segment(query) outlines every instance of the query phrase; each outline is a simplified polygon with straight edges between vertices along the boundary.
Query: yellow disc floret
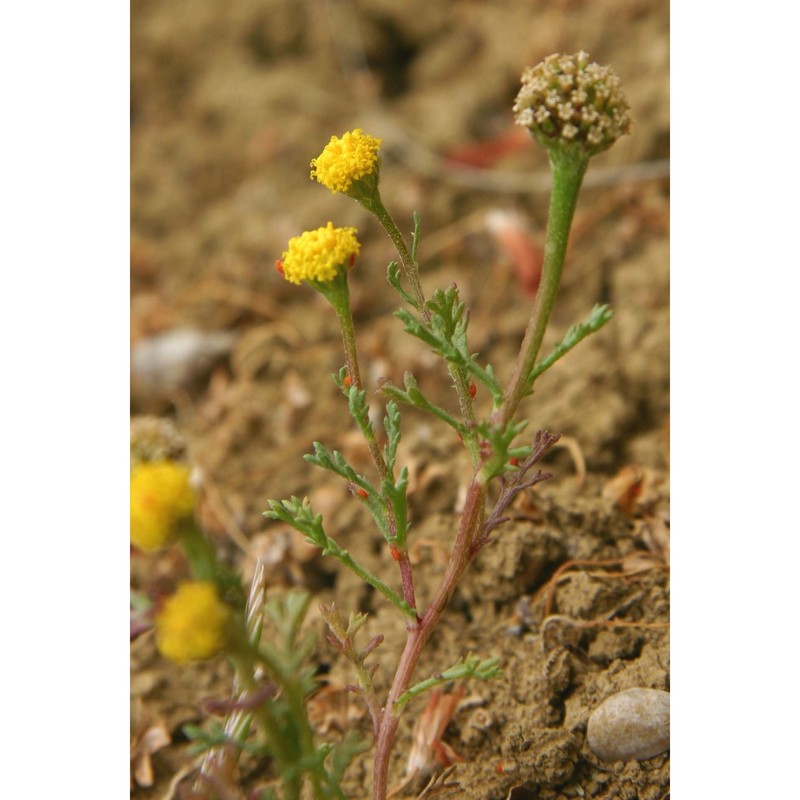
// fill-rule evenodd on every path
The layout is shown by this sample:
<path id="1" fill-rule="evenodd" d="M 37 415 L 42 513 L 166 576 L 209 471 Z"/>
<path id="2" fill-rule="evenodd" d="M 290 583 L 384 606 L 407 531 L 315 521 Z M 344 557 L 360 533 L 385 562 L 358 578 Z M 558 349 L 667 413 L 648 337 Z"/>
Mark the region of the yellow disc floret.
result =
<path id="1" fill-rule="evenodd" d="M 374 172 L 381 166 L 378 151 L 382 140 L 363 133 L 362 129 L 355 129 L 344 134 L 341 138 L 333 136 L 320 155 L 311 161 L 311 176 L 335 193 L 347 192 L 353 183 Z"/>
<path id="2" fill-rule="evenodd" d="M 227 625 L 229 618 L 229 610 L 219 597 L 216 587 L 212 582 L 195 581 L 180 584 L 175 594 L 167 600 L 156 618 L 156 639 L 159 652 L 176 663 L 209 659 L 218 654 L 225 646 L 227 639 Z"/>
<path id="3" fill-rule="evenodd" d="M 178 534 L 180 523 L 191 517 L 195 506 L 195 496 L 189 481 L 190 471 L 188 467 L 171 461 L 144 462 L 134 468 L 130 481 L 130 538 L 133 544 L 145 551 L 153 551 L 171 544 Z"/>
<path id="4" fill-rule="evenodd" d="M 303 281 L 331 282 L 341 271 L 349 268 L 360 251 L 360 243 L 356 240 L 356 228 L 334 228 L 330 221 L 326 226 L 313 231 L 308 231 L 297 237 L 290 239 L 287 250 L 283 254 L 279 267 L 286 280 L 298 285 Z"/>

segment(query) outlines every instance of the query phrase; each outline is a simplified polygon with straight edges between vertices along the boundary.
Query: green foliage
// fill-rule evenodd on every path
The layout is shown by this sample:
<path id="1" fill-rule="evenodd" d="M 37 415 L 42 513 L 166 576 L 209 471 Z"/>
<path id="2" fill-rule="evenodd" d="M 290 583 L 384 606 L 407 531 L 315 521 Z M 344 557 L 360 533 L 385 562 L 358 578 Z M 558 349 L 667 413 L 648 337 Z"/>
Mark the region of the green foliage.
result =
<path id="1" fill-rule="evenodd" d="M 306 636 L 303 640 L 299 639 L 300 627 L 306 615 L 311 598 L 308 593 L 300 591 L 291 591 L 283 597 L 271 597 L 265 602 L 264 613 L 278 636 L 270 638 L 272 652 L 279 655 L 282 669 L 291 673 L 300 674 L 303 661 L 310 656 L 313 649 L 313 636 Z M 311 682 L 304 686 L 305 693 L 309 693 L 317 687 Z"/>
<path id="2" fill-rule="evenodd" d="M 491 658 L 482 660 L 471 654 L 460 660 L 450 668 L 412 686 L 398 698 L 395 707 L 399 710 L 415 696 L 434 687 L 454 680 L 474 678 L 481 680 L 490 680 L 502 675 L 498 658 Z"/>
<path id="3" fill-rule="evenodd" d="M 407 304 L 418 311 L 422 310 L 420 303 L 402 287 L 401 276 L 404 270 L 397 261 L 391 261 L 388 267 L 387 274 L 387 279 L 389 283 Z M 412 243 L 410 259 L 415 269 L 418 262 L 418 251 L 420 236 L 420 218 L 417 212 L 413 212 L 414 229 L 412 237 Z"/>
<path id="4" fill-rule="evenodd" d="M 333 377 L 336 384 L 348 400 L 348 405 L 351 415 L 366 438 L 374 438 L 375 434 L 369 415 L 369 407 L 366 401 L 366 390 L 359 390 L 355 385 L 349 385 L 347 368 L 343 367 Z"/>
<path id="5" fill-rule="evenodd" d="M 477 430 L 483 441 L 484 459 L 483 471 L 487 481 L 518 468 L 510 461 L 514 459 L 518 460 L 526 458 L 531 452 L 530 445 L 511 447 L 512 442 L 527 426 L 527 420 L 500 426 L 490 422 L 484 422 L 477 425 Z"/>
<path id="6" fill-rule="evenodd" d="M 421 221 L 418 213 L 415 210 L 412 215 L 414 224 L 414 229 L 412 237 L 411 259 L 414 264 L 418 264 L 418 249 L 420 238 Z"/>
<path id="7" fill-rule="evenodd" d="M 442 420 L 456 431 L 463 439 L 467 434 L 467 427 L 453 417 L 449 413 L 426 398 L 421 391 L 415 378 L 411 372 L 407 371 L 404 376 L 405 392 L 389 382 L 384 382 L 381 387 L 381 392 L 385 396 L 432 414 Z"/>
<path id="8" fill-rule="evenodd" d="M 336 748 L 328 744 L 316 745 L 307 715 L 306 699 L 317 687 L 314 668 L 308 663 L 313 650 L 314 638 L 311 634 L 301 638 L 300 629 L 310 603 L 310 595 L 304 592 L 289 592 L 284 598 L 270 598 L 265 605 L 265 612 L 271 628 L 270 635 L 263 638 L 259 651 L 270 677 L 283 690 L 268 699 L 262 709 L 268 749 L 278 768 L 285 800 L 300 799 L 303 784 L 309 782 L 318 800 L 344 800 L 339 786 L 342 770 L 342 763 L 357 752 L 350 737 L 331 762 L 337 777 L 328 770 L 326 761 Z"/>
<path id="9" fill-rule="evenodd" d="M 390 284 L 401 297 L 407 303 L 415 309 L 420 311 L 420 306 L 414 298 L 403 289 L 401 279 L 402 271 L 400 265 L 395 261 L 391 261 L 388 267 L 387 274 L 387 279 Z"/>
<path id="10" fill-rule="evenodd" d="M 395 402 L 389 401 L 386 406 L 386 415 L 384 419 L 384 425 L 388 438 L 388 442 L 384 450 L 384 457 L 389 474 L 394 475 L 395 466 L 398 446 L 401 438 L 400 424 L 401 420 L 400 410 Z"/>
<path id="11" fill-rule="evenodd" d="M 269 500 L 270 510 L 263 514 L 269 518 L 281 520 L 305 535 L 308 542 L 321 548 L 323 555 L 331 555 L 357 574 L 360 578 L 380 592 L 405 614 L 412 618 L 416 619 L 415 611 L 395 592 L 390 587 L 355 560 L 348 551 L 342 548 L 330 537 L 324 531 L 321 514 L 314 514 L 307 498 L 301 501 L 294 496 L 289 500 L 280 501 Z"/>
<path id="12" fill-rule="evenodd" d="M 305 454 L 304 459 L 310 463 L 339 475 L 351 483 L 377 496 L 375 490 L 367 480 L 353 469 L 339 451 L 329 451 L 321 442 L 313 442 L 314 454 Z"/>
<path id="13" fill-rule="evenodd" d="M 387 542 L 391 545 L 395 545 L 401 548 L 405 548 L 408 529 L 408 502 L 407 498 L 408 478 L 408 469 L 403 466 L 398 479 L 395 483 L 387 477 L 380 483 L 383 496 L 392 508 L 395 527 L 394 533 L 387 536 Z"/>
<path id="14" fill-rule="evenodd" d="M 401 437 L 400 428 L 400 413 L 396 403 L 389 402 L 386 409 L 385 425 L 389 441 L 384 449 L 387 475 L 381 482 L 379 491 L 365 478 L 354 470 L 339 451 L 330 451 L 318 441 L 313 443 L 315 453 L 304 456 L 307 461 L 321 468 L 331 471 L 347 480 L 352 489 L 361 490 L 358 495 L 365 503 L 382 534 L 390 545 L 405 546 L 408 522 L 408 507 L 406 494 L 408 483 L 408 471 L 404 467 L 396 481 L 394 477 L 397 449 Z M 348 398 L 351 413 L 366 437 L 374 437 L 374 432 L 368 415 L 369 410 L 365 402 L 366 392 L 346 383 L 347 370 L 343 367 L 333 379 Z M 311 542 L 325 548 L 317 532 Z M 298 524 L 307 525 L 311 522 L 301 514 Z"/>
<path id="15" fill-rule="evenodd" d="M 503 398 L 503 392 L 490 365 L 484 368 L 479 365 L 474 355 L 470 354 L 467 347 L 467 332 L 469 315 L 464 304 L 460 302 L 457 286 L 453 285 L 444 290 L 436 290 L 425 306 L 430 315 L 430 322 L 421 321 L 405 309 L 399 309 L 394 314 L 404 323 L 404 330 L 426 344 L 455 368 L 474 378 L 485 386 L 492 395 L 495 407 L 499 406 Z"/>
<path id="16" fill-rule="evenodd" d="M 221 765 L 226 757 L 245 751 L 273 760 L 280 781 L 280 794 L 270 787 L 262 796 L 285 800 L 299 800 L 308 786 L 316 800 L 345 800 L 339 785 L 348 763 L 368 745 L 350 731 L 340 742 L 316 744 L 307 713 L 307 699 L 316 689 L 315 670 L 310 662 L 314 644 L 314 634 L 302 635 L 300 630 L 311 600 L 309 593 L 294 590 L 281 598 L 270 598 L 261 609 L 269 629 L 260 641 L 252 641 L 252 650 L 240 652 L 236 659 L 238 677 L 248 685 L 248 690 L 239 697 L 237 710 L 230 710 L 225 726 L 213 721 L 205 727 L 185 725 L 183 731 L 193 741 L 191 753 L 221 754 L 223 761 L 217 764 L 217 781 L 229 774 Z M 213 769 L 202 774 L 198 790 L 216 798 Z M 232 713 L 237 715 L 229 730 Z M 264 676 L 258 679 L 259 670 L 264 670 Z"/>
<path id="17" fill-rule="evenodd" d="M 599 330 L 613 318 L 613 313 L 608 305 L 595 305 L 586 320 L 570 327 L 565 335 L 549 355 L 536 364 L 527 380 L 527 393 L 531 392 L 535 380 L 587 336 Z"/>
<path id="18" fill-rule="evenodd" d="M 196 756 L 219 747 L 230 746 L 255 754 L 264 755 L 265 748 L 259 744 L 244 742 L 240 741 L 235 737 L 228 735 L 221 724 L 213 720 L 208 723 L 206 728 L 197 725 L 189 724 L 183 725 L 181 729 L 184 734 L 192 743 L 187 751 L 192 755 Z"/>
<path id="19" fill-rule="evenodd" d="M 330 452 L 325 446 L 318 442 L 312 443 L 316 453 L 304 455 L 305 460 L 321 468 L 331 471 L 347 480 L 351 487 L 360 490 L 359 495 L 365 502 L 378 527 L 384 536 L 388 538 L 392 535 L 386 513 L 386 505 L 384 499 L 366 478 L 358 474 L 338 451 Z"/>

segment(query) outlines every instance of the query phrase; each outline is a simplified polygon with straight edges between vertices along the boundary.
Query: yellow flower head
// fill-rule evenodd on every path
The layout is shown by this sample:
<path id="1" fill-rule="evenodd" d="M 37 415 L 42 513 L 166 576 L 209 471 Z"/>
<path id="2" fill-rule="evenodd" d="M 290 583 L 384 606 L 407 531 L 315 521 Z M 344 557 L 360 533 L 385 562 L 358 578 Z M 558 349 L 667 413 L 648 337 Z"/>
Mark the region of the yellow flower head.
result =
<path id="1" fill-rule="evenodd" d="M 380 161 L 378 150 L 382 140 L 363 133 L 362 129 L 347 132 L 340 138 L 333 136 L 320 155 L 311 161 L 311 176 L 334 193 L 346 193 L 357 180 L 380 170 Z"/>
<path id="2" fill-rule="evenodd" d="M 132 472 L 130 486 L 130 538 L 134 545 L 145 551 L 157 550 L 170 544 L 177 536 L 180 523 L 192 515 L 195 505 L 195 496 L 189 482 L 190 468 L 170 461 L 140 463 Z"/>
<path id="3" fill-rule="evenodd" d="M 176 663 L 209 659 L 218 654 L 225 646 L 227 639 L 227 626 L 229 618 L 229 610 L 219 597 L 216 587 L 212 582 L 194 581 L 180 584 L 175 594 L 167 600 L 156 618 L 156 639 L 159 652 Z"/>
<path id="4" fill-rule="evenodd" d="M 332 282 L 342 270 L 351 267 L 360 250 L 355 228 L 334 228 L 330 221 L 326 226 L 313 231 L 308 231 L 297 237 L 290 239 L 287 249 L 278 263 L 278 268 L 286 280 L 298 285 L 303 281 Z"/>

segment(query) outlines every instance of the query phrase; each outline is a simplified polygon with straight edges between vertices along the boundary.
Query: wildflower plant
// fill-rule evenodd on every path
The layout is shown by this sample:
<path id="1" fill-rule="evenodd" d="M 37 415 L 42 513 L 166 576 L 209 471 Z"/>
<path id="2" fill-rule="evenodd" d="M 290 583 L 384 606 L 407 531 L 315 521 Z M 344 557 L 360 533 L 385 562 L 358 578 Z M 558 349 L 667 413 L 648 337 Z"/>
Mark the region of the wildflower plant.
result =
<path id="1" fill-rule="evenodd" d="M 507 519 L 506 510 L 518 495 L 550 476 L 537 467 L 560 436 L 541 430 L 524 439 L 527 422 L 516 413 L 540 376 L 587 336 L 603 327 L 613 316 L 607 306 L 596 306 L 542 358 L 540 350 L 558 289 L 577 197 L 590 159 L 631 129 L 628 106 L 615 75 L 583 54 L 555 55 L 526 71 L 514 107 L 516 118 L 547 151 L 553 177 L 541 281 L 521 346 L 507 383 L 469 347 L 469 313 L 455 285 L 425 295 L 419 273 L 420 218 L 415 214 L 413 235 L 408 243 L 380 197 L 381 141 L 357 128 L 331 140 L 311 163 L 311 177 L 336 194 L 346 194 L 374 215 L 393 242 L 399 259 L 388 264 L 387 278 L 402 304 L 395 314 L 406 332 L 441 358 L 453 382 L 457 409 L 440 406 L 425 396 L 412 372 L 406 371 L 402 387 L 384 380 L 378 391 L 386 406 L 382 429 L 375 428 L 362 378 L 348 287 L 361 248 L 354 228 L 336 228 L 332 222 L 291 239 L 276 268 L 290 284 L 305 284 L 324 296 L 333 307 L 342 335 L 345 364 L 333 377 L 374 464 L 368 475 L 358 471 L 341 453 L 315 441 L 306 461 L 341 478 L 370 514 L 398 570 L 395 576 L 376 575 L 338 542 L 329 525 L 304 497 L 270 501 L 266 516 L 289 525 L 380 593 L 395 609 L 408 634 L 387 694 L 381 694 L 374 678 L 382 636 L 360 640 L 367 615 L 354 611 L 345 617 L 335 605 L 321 608 L 331 646 L 351 662 L 370 716 L 374 741 L 373 800 L 387 798 L 390 759 L 400 717 L 417 696 L 442 683 L 465 679 L 492 679 L 501 673 L 497 660 L 466 653 L 456 663 L 414 682 L 417 664 L 465 570 Z M 313 644 L 300 630 L 310 597 L 295 591 L 281 601 L 266 601 L 263 568 L 258 567 L 247 599 L 237 581 L 217 560 L 213 548 L 192 521 L 193 498 L 186 468 L 173 463 L 141 464 L 134 469 L 131 480 L 131 540 L 147 552 L 182 543 L 195 579 L 181 586 L 156 615 L 156 639 L 162 654 L 180 663 L 224 653 L 236 667 L 236 687 L 222 724 L 187 729 L 205 758 L 192 797 L 224 797 L 239 753 L 246 750 L 271 757 L 284 800 L 311 795 L 317 800 L 344 799 L 340 783 L 348 762 L 365 746 L 349 734 L 337 746 L 316 743 L 305 706 L 316 685 L 309 662 Z M 398 460 L 403 405 L 423 410 L 454 430 L 462 440 L 470 462 L 469 486 L 444 573 L 426 608 L 418 605 L 409 553 L 412 522 L 407 495 L 410 472 Z M 490 400 L 486 408 L 477 404 L 479 387 Z M 271 789 L 262 798 L 278 797 Z"/>
<path id="2" fill-rule="evenodd" d="M 234 696 L 229 700 L 213 704 L 225 721 L 204 727 L 188 725 L 183 730 L 194 742 L 193 751 L 204 756 L 190 796 L 210 800 L 235 793 L 235 768 L 241 754 L 246 751 L 272 761 L 278 773 L 283 800 L 299 800 L 306 783 L 320 800 L 345 800 L 339 786 L 344 769 L 364 745 L 351 733 L 335 746 L 316 742 L 307 712 L 307 699 L 317 688 L 310 660 L 314 645 L 313 637 L 300 632 L 311 597 L 305 592 L 293 592 L 281 599 L 267 599 L 263 564 L 258 566 L 246 599 L 238 577 L 217 559 L 215 548 L 199 529 L 194 518 L 196 496 L 190 481 L 188 466 L 165 458 L 150 462 L 137 452 L 130 483 L 131 543 L 143 553 L 152 554 L 181 544 L 194 579 L 185 581 L 154 612 L 155 641 L 160 654 L 179 665 L 226 656 L 235 668 Z M 279 796 L 271 789 L 260 796 L 266 800 Z M 131 598 L 141 606 L 141 598 Z"/>
<path id="3" fill-rule="evenodd" d="M 386 799 L 390 758 L 401 712 L 416 695 L 440 683 L 462 678 L 492 678 L 500 674 L 497 662 L 469 654 L 451 667 L 413 684 L 417 663 L 464 571 L 506 519 L 504 512 L 518 494 L 550 476 L 535 468 L 560 436 L 542 430 L 526 441 L 520 438 L 528 424 L 516 416 L 521 401 L 532 393 L 536 379 L 587 336 L 603 327 L 613 316 L 606 305 L 595 306 L 584 321 L 572 326 L 549 354 L 540 358 L 541 346 L 557 292 L 578 195 L 589 160 L 631 129 L 628 105 L 611 68 L 591 63 L 586 52 L 553 56 L 525 72 L 514 107 L 516 123 L 527 128 L 535 140 L 546 149 L 552 173 L 552 188 L 541 282 L 511 378 L 504 386 L 490 364 L 483 364 L 468 345 L 469 314 L 455 286 L 437 290 L 427 300 L 422 287 L 418 257 L 420 221 L 416 213 L 410 247 L 380 197 L 381 141 L 357 129 L 333 138 L 311 165 L 311 177 L 336 194 L 347 194 L 375 216 L 397 248 L 398 260 L 389 264 L 387 278 L 403 304 L 395 313 L 406 331 L 442 358 L 452 379 L 458 402 L 458 413 L 437 405 L 423 394 L 413 374 L 406 371 L 402 388 L 385 380 L 378 391 L 387 402 L 382 432 L 373 425 L 359 366 L 354 324 L 349 308 L 347 282 L 358 251 L 353 229 L 323 228 L 292 240 L 278 267 L 288 281 L 306 283 L 329 299 L 341 326 L 346 365 L 333 377 L 371 453 L 375 471 L 369 476 L 358 472 L 341 454 L 316 441 L 306 461 L 340 476 L 368 509 L 399 571 L 395 582 L 372 573 L 331 536 L 320 514 L 314 512 L 307 499 L 271 500 L 266 516 L 292 526 L 326 554 L 340 561 L 394 605 L 407 630 L 407 639 L 386 698 L 380 698 L 372 677 L 376 664 L 366 664 L 383 640 L 380 636 L 361 646 L 355 643 L 366 616 L 354 613 L 346 624 L 336 607 L 322 608 L 331 644 L 352 662 L 372 721 L 375 743 L 373 799 Z M 454 536 L 448 564 L 430 603 L 421 609 L 416 602 L 408 545 L 411 522 L 407 500 L 408 470 L 396 462 L 403 404 L 427 412 L 455 430 L 469 455 L 472 473 L 464 510 Z M 491 397 L 491 409 L 482 415 L 475 405 L 478 385 Z M 491 483 L 500 484 L 497 499 L 490 503 L 488 490 Z M 324 260 L 327 269 L 298 268 Z M 326 257 L 317 249 L 323 240 L 331 243 Z"/>

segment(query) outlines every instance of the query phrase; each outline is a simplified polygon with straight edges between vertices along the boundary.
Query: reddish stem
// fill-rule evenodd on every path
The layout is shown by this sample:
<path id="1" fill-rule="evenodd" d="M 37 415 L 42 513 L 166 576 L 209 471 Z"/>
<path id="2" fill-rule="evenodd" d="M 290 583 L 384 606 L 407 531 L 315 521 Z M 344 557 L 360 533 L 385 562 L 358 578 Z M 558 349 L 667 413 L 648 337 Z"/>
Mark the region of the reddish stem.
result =
<path id="1" fill-rule="evenodd" d="M 409 559 L 407 550 L 398 550 L 398 561 L 400 572 L 404 599 L 412 609 L 417 609 L 415 598 L 411 565 Z M 419 616 L 417 613 L 417 618 L 419 621 Z"/>
<path id="2" fill-rule="evenodd" d="M 429 639 L 454 591 L 461 576 L 471 560 L 472 543 L 483 522 L 486 498 L 486 486 L 478 474 L 471 484 L 457 535 L 447 568 L 434 596 L 417 626 L 411 628 L 386 704 L 377 738 L 374 768 L 373 800 L 385 800 L 388 789 L 388 775 L 392 746 L 400 718 L 394 711 L 394 705 L 410 685 L 423 648 Z"/>

